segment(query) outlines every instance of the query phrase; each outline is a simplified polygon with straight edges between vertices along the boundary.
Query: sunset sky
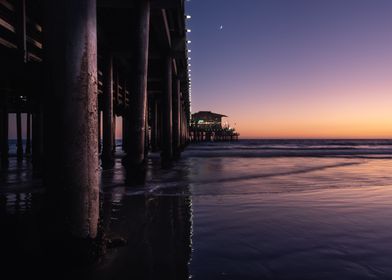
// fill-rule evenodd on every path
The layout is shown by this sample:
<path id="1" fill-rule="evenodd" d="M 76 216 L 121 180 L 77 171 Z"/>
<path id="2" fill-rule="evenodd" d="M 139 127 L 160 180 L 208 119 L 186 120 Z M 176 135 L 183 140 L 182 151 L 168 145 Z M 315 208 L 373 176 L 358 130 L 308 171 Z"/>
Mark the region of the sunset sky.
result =
<path id="1" fill-rule="evenodd" d="M 188 34 L 191 41 L 192 111 L 209 110 L 230 116 L 226 121 L 237 129 L 242 138 L 392 138 L 392 0 L 192 0 L 187 2 L 187 13 L 192 17 L 187 23 L 192 32 Z M 10 138 L 16 138 L 14 114 L 10 118 Z M 117 137 L 121 139 L 121 122 L 117 123 Z"/>
<path id="2" fill-rule="evenodd" d="M 269 138 L 273 137 L 308 138 L 353 138 L 392 137 L 392 1 L 387 0 L 226 0 L 192 0 L 188 2 L 188 12 L 192 17 L 189 22 L 191 43 L 192 81 L 192 111 L 209 110 L 228 115 L 227 121 L 236 127 L 243 138 Z"/>

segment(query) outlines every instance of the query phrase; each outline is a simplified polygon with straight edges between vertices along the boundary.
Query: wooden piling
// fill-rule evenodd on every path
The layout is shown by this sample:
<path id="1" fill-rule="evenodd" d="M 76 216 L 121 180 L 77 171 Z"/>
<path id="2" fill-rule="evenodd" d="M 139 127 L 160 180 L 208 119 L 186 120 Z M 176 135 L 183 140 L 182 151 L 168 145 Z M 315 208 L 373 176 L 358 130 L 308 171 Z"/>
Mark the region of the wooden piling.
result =
<path id="1" fill-rule="evenodd" d="M 119 73 L 118 66 L 115 62 L 114 57 L 113 59 L 112 65 L 113 69 L 113 114 L 113 156 L 116 152 L 116 113 L 114 112 L 114 108 L 117 103 L 117 99 L 119 94 L 119 76 L 118 71 Z"/>
<path id="2" fill-rule="evenodd" d="M 7 94 L 5 93 L 1 93 L 0 97 L 2 102 L 1 101 L 0 107 L 1 111 L 0 112 L 1 116 L 0 123 L 0 147 L 1 161 L 1 165 L 2 169 L 4 169 L 8 168 L 9 162 L 9 154 L 8 133 L 8 123 L 9 119 L 8 112 L 8 105 Z"/>
<path id="3" fill-rule="evenodd" d="M 149 124 L 149 115 L 150 117 L 149 105 L 148 98 L 147 100 L 147 104 L 146 108 L 147 108 L 146 114 L 145 125 L 145 158 L 149 157 L 148 156 L 148 153 L 150 149 L 150 141 Z"/>
<path id="4" fill-rule="evenodd" d="M 48 194 L 50 209 L 57 214 L 56 220 L 50 222 L 56 223 L 64 229 L 59 233 L 78 240 L 74 245 L 95 240 L 98 234 L 99 204 L 99 179 L 98 136 L 98 116 L 97 99 L 98 89 L 97 60 L 97 30 L 96 13 L 97 9 L 95 0 L 82 0 L 53 1 L 47 0 L 45 4 L 44 44 L 45 48 L 45 80 L 47 84 L 45 102 L 45 168 L 44 181 Z M 71 249 L 79 250 L 82 245 Z"/>
<path id="5" fill-rule="evenodd" d="M 112 132 L 112 144 L 113 142 L 112 149 L 112 153 L 113 159 L 116 151 L 116 116 L 117 115 L 113 114 L 112 125 L 113 123 Z"/>
<path id="6" fill-rule="evenodd" d="M 113 167 L 114 163 L 113 152 L 113 105 L 113 59 L 111 54 L 107 54 L 104 59 L 103 72 L 104 83 L 103 94 L 103 138 L 102 163 L 102 167 L 105 169 Z"/>
<path id="7" fill-rule="evenodd" d="M 157 100 L 157 142 L 158 150 L 161 150 L 163 144 L 162 143 L 163 125 L 163 117 L 162 102 L 162 98 L 161 98 Z"/>
<path id="8" fill-rule="evenodd" d="M 29 111 L 26 115 L 26 143 L 25 152 L 25 156 L 28 157 L 31 155 L 31 114 Z"/>
<path id="9" fill-rule="evenodd" d="M 22 160 L 23 158 L 23 151 L 22 134 L 22 128 L 21 113 L 19 110 L 16 114 L 16 119 L 17 137 L 17 158 L 18 160 Z"/>
<path id="10" fill-rule="evenodd" d="M 180 78 L 176 77 L 173 82 L 173 108 L 172 112 L 173 120 L 173 156 L 178 159 L 180 157 L 180 153 L 181 153 L 180 149 L 181 127 L 180 129 L 181 123 L 181 116 L 180 118 L 181 110 L 181 99 L 180 95 L 181 83 Z"/>
<path id="11" fill-rule="evenodd" d="M 130 136 L 129 147 L 127 147 L 127 155 L 124 161 L 127 171 L 127 180 L 130 184 L 137 183 L 144 181 L 145 163 L 145 142 L 146 128 L 147 106 L 147 89 L 149 46 L 150 22 L 150 0 L 139 0 L 137 4 L 137 18 L 135 48 L 135 86 L 133 98 L 130 108 Z"/>
<path id="12" fill-rule="evenodd" d="M 183 109 L 183 105 L 181 101 L 180 102 L 180 144 L 181 150 L 184 146 L 184 120 Z"/>
<path id="13" fill-rule="evenodd" d="M 151 148 L 154 152 L 158 150 L 158 108 L 157 99 L 155 96 L 152 100 L 151 109 Z"/>
<path id="14" fill-rule="evenodd" d="M 164 77 L 165 89 L 163 94 L 162 105 L 163 114 L 162 115 L 162 123 L 163 127 L 162 140 L 162 151 L 161 155 L 162 165 L 165 166 L 170 165 L 170 161 L 172 160 L 173 156 L 173 139 L 172 104 L 172 57 L 168 55 L 165 60 L 164 67 Z"/>
<path id="15" fill-rule="evenodd" d="M 97 125 L 98 125 L 97 127 L 98 131 L 97 135 L 98 147 L 98 155 L 100 155 L 102 150 L 102 137 L 101 139 L 102 131 L 102 114 L 98 106 L 97 111 L 97 115 L 98 113 L 97 120 L 98 120 Z"/>
<path id="16" fill-rule="evenodd" d="M 129 143 L 128 143 L 130 135 L 129 131 L 129 127 L 130 125 L 128 113 L 124 113 L 122 119 L 123 117 L 122 126 L 122 150 L 126 153 L 128 153 L 128 149 Z M 126 157 L 123 161 L 124 167 L 126 164 L 126 159 L 127 159 Z"/>

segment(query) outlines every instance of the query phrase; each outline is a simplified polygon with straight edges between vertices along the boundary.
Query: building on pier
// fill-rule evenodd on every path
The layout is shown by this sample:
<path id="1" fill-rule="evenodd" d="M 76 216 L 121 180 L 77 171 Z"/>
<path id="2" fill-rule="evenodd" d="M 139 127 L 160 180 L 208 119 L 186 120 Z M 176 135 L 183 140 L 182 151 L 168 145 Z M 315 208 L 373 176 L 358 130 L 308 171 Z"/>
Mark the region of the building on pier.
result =
<path id="1" fill-rule="evenodd" d="M 210 111 L 199 111 L 199 112 L 192 114 L 191 125 L 191 141 L 195 142 L 208 141 L 231 141 L 238 140 L 239 134 L 235 130 L 235 129 L 227 125 L 222 125 L 222 118 L 227 116 L 222 114 L 214 113 Z"/>
<path id="2" fill-rule="evenodd" d="M 198 127 L 203 128 L 218 129 L 222 129 L 222 118 L 227 116 L 225 115 L 214 113 L 210 111 L 199 111 L 199 112 L 192 114 L 192 123 L 198 125 Z"/>
<path id="3" fill-rule="evenodd" d="M 6 173 L 8 164 L 8 125 L 10 113 L 17 113 L 16 123 L 18 140 L 18 159 L 31 154 L 34 172 L 37 176 L 42 178 L 50 196 L 61 198 L 54 207 L 61 216 L 67 214 L 67 231 L 73 236 L 84 238 L 96 238 L 98 229 L 99 205 L 99 182 L 100 168 L 112 168 L 115 148 L 115 117 L 122 117 L 122 130 L 125 156 L 123 162 L 127 175 L 127 184 L 138 184 L 143 182 L 147 154 L 149 150 L 161 151 L 162 164 L 166 166 L 180 154 L 182 148 L 188 143 L 190 113 L 187 33 L 184 0 L 56 0 L 0 0 L 0 144 L 1 170 Z M 26 119 L 27 124 L 26 147 L 22 142 L 21 119 Z"/>

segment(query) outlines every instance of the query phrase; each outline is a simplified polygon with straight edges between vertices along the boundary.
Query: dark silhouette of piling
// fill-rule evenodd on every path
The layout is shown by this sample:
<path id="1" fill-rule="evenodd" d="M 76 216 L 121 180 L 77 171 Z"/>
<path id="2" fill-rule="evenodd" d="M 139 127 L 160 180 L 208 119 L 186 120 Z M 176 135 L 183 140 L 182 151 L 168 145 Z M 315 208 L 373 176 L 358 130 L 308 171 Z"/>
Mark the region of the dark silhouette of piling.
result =
<path id="1" fill-rule="evenodd" d="M 113 59 L 111 54 L 107 54 L 104 59 L 103 72 L 104 85 L 103 92 L 103 104 L 104 108 L 103 113 L 103 139 L 102 162 L 102 168 L 110 168 L 114 165 L 113 150 L 114 141 L 113 132 L 114 127 L 113 110 Z"/>
<path id="2" fill-rule="evenodd" d="M 68 1 L 45 1 L 46 28 L 45 33 L 45 74 L 47 83 L 45 101 L 45 130 L 44 134 L 45 152 L 45 168 L 44 181 L 48 194 L 48 206 L 56 216 L 54 220 L 54 233 L 51 237 L 55 239 L 75 240 L 75 242 L 64 242 L 64 244 L 79 245 L 68 247 L 63 249 L 72 255 L 78 256 L 79 249 L 91 243 L 98 236 L 99 198 L 98 127 L 97 88 L 98 84 L 97 73 L 96 0 L 70 0 Z"/>
<path id="3" fill-rule="evenodd" d="M 151 106 L 151 148 L 154 152 L 158 150 L 158 137 L 159 139 L 158 132 L 158 102 L 156 97 L 152 99 Z"/>
<path id="4" fill-rule="evenodd" d="M 180 157 L 180 153 L 181 123 L 180 113 L 181 109 L 180 98 L 181 93 L 180 90 L 181 84 L 180 80 L 177 76 L 173 82 L 173 122 L 173 132 L 172 130 L 173 138 L 173 155 L 176 159 Z"/>
<path id="5" fill-rule="evenodd" d="M 130 108 L 130 116 L 131 121 L 129 125 L 131 136 L 129 140 L 130 145 L 127 148 L 127 155 L 125 160 L 125 164 L 127 169 L 127 176 L 128 182 L 132 183 L 134 181 L 139 183 L 144 181 L 145 171 L 145 146 L 146 128 L 147 106 L 147 87 L 149 48 L 150 16 L 150 0 L 140 0 L 137 4 L 138 15 L 137 19 L 135 49 L 135 84 L 134 99 Z"/>
<path id="6" fill-rule="evenodd" d="M 18 160 L 22 160 L 23 158 L 23 151 L 22 134 L 22 128 L 21 113 L 18 111 L 16 114 L 16 118 L 17 136 L 17 158 Z"/>
<path id="7" fill-rule="evenodd" d="M 6 169 L 8 167 L 9 163 L 9 156 L 8 151 L 9 153 L 8 140 L 8 123 L 9 119 L 8 114 L 8 105 L 7 96 L 8 95 L 4 94 L 1 96 L 1 101 L 2 101 L 0 106 L 1 112 L 0 111 L 1 116 L 0 123 L 0 145 L 1 161 L 1 165 L 2 169 Z"/>
<path id="8" fill-rule="evenodd" d="M 31 154 L 31 115 L 29 111 L 26 115 L 26 142 L 25 153 L 26 157 L 29 157 Z"/>
<path id="9" fill-rule="evenodd" d="M 162 160 L 162 166 L 169 166 L 173 156 L 173 139 L 172 114 L 172 58 L 169 54 L 165 59 L 164 68 L 164 80 L 165 88 L 163 92 L 162 105 L 163 112 L 162 115 L 162 125 L 163 129 L 162 142 L 162 154 L 161 152 Z"/>

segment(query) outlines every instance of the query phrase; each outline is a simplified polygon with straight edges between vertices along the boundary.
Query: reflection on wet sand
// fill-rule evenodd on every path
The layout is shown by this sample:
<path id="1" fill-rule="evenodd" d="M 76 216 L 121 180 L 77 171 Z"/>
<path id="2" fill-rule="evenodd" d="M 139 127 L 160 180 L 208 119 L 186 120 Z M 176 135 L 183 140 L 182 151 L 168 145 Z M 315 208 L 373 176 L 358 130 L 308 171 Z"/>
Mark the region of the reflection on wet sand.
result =
<path id="1" fill-rule="evenodd" d="M 65 278 L 85 277 L 85 279 L 188 279 L 189 275 L 188 268 L 191 250 L 191 199 L 182 185 L 180 195 L 149 193 L 145 188 L 126 188 L 116 184 L 116 180 L 123 177 L 119 160 L 114 169 L 103 173 L 102 179 L 104 187 L 102 192 L 101 231 L 103 243 L 99 244 L 104 252 L 98 262 L 92 264 L 81 266 L 76 262 L 69 260 L 70 256 L 66 254 L 68 243 L 57 244 L 59 238 L 47 235 L 50 229 L 57 221 L 48 221 L 48 215 L 44 213 L 44 195 L 42 190 L 31 185 L 26 186 L 21 192 L 9 192 L 14 184 L 21 184 L 29 178 L 25 174 L 18 177 L 15 172 L 9 172 L 9 178 L 3 178 L 5 188 L 1 190 L 0 199 L 1 257 L 4 261 L 3 265 L 14 279 L 26 276 Z M 152 170 L 149 174 L 152 183 L 155 174 Z M 151 160 L 150 166 L 156 164 Z"/>
<path id="2" fill-rule="evenodd" d="M 0 241 L 3 273 L 9 272 L 14 279 L 36 276 L 54 279 L 190 279 L 310 279 L 326 280 L 345 279 L 391 279 L 392 271 L 391 267 L 392 249 L 389 245 L 392 235 L 392 225 L 387 221 L 392 214 L 392 165 L 388 154 L 375 157 L 352 156 L 304 157 L 249 157 L 253 150 L 243 148 L 245 141 L 227 145 L 227 150 L 243 153 L 242 157 L 216 157 L 214 151 L 209 158 L 201 154 L 214 146 L 189 146 L 181 158 L 171 169 L 160 169 L 159 155 L 150 154 L 146 185 L 130 187 L 123 186 L 124 174 L 119 157 L 114 169 L 102 171 L 100 234 L 99 242 L 91 244 L 99 255 L 99 262 L 83 262 L 83 251 L 88 253 L 78 241 L 70 242 L 61 239 L 61 232 L 56 230 L 59 219 L 53 211 L 45 211 L 43 191 L 39 181 L 32 181 L 27 172 L 12 171 L 2 178 L 0 193 Z M 353 150 L 362 150 L 364 142 L 360 140 Z M 372 149 L 378 151 L 386 147 L 375 145 Z M 222 149 L 222 143 L 214 145 Z M 54 209 L 58 201 L 53 201 Z"/>
<path id="3" fill-rule="evenodd" d="M 93 273 L 95 279 L 121 279 L 126 276 L 138 276 L 138 279 L 188 279 L 188 263 L 190 256 L 190 198 L 185 196 L 163 196 L 151 197 L 143 195 L 130 196 L 119 193 L 107 193 L 104 200 L 111 203 L 104 203 L 104 213 L 105 231 L 109 240 L 117 240 L 123 237 L 126 241 L 126 245 L 117 248 L 109 249 L 103 260 L 96 268 Z"/>

